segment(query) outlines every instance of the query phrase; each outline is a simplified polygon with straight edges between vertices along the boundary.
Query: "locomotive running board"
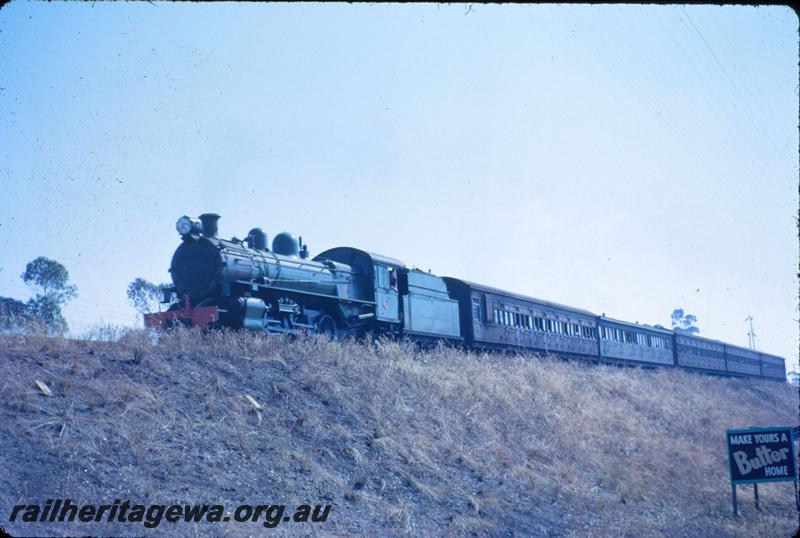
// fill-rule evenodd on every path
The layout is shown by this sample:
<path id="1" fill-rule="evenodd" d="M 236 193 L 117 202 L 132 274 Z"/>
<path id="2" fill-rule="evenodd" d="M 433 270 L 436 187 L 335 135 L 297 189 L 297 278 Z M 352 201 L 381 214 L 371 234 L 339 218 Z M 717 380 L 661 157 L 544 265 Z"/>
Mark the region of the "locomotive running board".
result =
<path id="1" fill-rule="evenodd" d="M 176 310 L 171 311 L 147 314 L 144 315 L 144 323 L 146 328 L 158 330 L 165 330 L 176 324 L 201 327 L 205 327 L 218 321 L 220 309 L 216 306 L 205 306 L 200 307 Z"/>

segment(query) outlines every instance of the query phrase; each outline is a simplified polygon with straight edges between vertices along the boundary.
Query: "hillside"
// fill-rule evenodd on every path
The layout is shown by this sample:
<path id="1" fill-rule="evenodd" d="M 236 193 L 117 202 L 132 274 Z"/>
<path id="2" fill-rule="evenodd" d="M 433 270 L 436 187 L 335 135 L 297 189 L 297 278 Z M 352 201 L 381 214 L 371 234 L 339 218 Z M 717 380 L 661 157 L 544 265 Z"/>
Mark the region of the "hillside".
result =
<path id="1" fill-rule="evenodd" d="M 430 535 L 697 536 L 790 536 L 797 525 L 791 484 L 766 484 L 760 488 L 763 512 L 754 511 L 751 488 L 739 488 L 743 518 L 732 519 L 724 434 L 725 428 L 797 423 L 797 391 L 777 383 L 712 378 L 678 371 L 639 371 L 528 357 L 479 356 L 444 348 L 424 352 L 395 342 L 362 344 L 217 333 L 204 337 L 190 330 L 168 335 L 153 345 L 144 333 L 134 331 L 113 342 L 74 341 L 26 336 L 0 336 L 0 511 L 5 529 L 13 535 L 99 534 L 104 535 L 249 535 L 426 536 Z M 224 504 L 229 512 L 241 503 L 332 504 L 325 523 L 284 523 L 269 531 L 259 523 L 163 523 L 153 530 L 136 523 L 8 523 L 11 507 L 59 497 L 105 505 L 119 499 L 140 503 Z M 46 397 L 34 381 L 44 382 L 53 394 Z"/>

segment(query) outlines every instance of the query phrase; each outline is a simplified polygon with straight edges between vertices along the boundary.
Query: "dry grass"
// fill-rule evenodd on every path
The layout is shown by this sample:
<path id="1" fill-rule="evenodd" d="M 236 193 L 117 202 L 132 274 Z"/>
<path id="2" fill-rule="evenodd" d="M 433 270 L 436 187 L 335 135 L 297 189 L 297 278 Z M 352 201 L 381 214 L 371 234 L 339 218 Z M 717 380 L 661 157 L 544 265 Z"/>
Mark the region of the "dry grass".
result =
<path id="1" fill-rule="evenodd" d="M 406 343 L 382 341 L 363 344 L 306 338 L 293 340 L 249 334 L 178 332 L 154 340 L 142 331 L 119 333 L 104 328 L 93 342 L 25 335 L 0 336 L 0 414 L 0 511 L 6 520 L 13 504 L 63 496 L 84 502 L 110 502 L 117 498 L 164 503 L 333 503 L 331 517 L 323 526 L 278 526 L 277 534 L 371 535 L 686 536 L 790 536 L 797 525 L 791 484 L 767 484 L 761 488 L 762 513 L 752 508 L 750 487 L 741 490 L 744 518 L 732 519 L 724 436 L 725 428 L 797 423 L 798 400 L 794 389 L 773 382 L 720 379 L 667 370 L 655 372 L 592 366 L 543 358 L 475 355 L 442 347 L 423 352 Z M 158 533 L 255 535 L 264 529 L 256 524 L 161 525 Z M 86 525 L 3 525 L 13 534 L 87 532 Z M 92 533 L 151 534 L 148 529 L 97 524 Z M 47 384 L 53 395 L 45 398 L 34 380 Z"/>

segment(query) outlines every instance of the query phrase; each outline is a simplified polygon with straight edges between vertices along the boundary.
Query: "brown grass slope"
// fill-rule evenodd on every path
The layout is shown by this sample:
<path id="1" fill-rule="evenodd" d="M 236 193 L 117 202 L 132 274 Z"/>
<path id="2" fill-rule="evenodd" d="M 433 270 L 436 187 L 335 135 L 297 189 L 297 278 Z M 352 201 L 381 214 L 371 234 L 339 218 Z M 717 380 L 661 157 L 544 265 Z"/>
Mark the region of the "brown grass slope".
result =
<path id="1" fill-rule="evenodd" d="M 478 356 L 446 348 L 424 351 L 396 342 L 358 343 L 220 333 L 204 336 L 184 331 L 162 337 L 155 346 L 139 331 L 107 343 L 18 336 L 0 336 L 0 524 L 13 534 L 220 535 L 498 536 L 790 536 L 797 525 L 791 484 L 768 484 L 761 488 L 763 512 L 754 511 L 751 488 L 740 488 L 744 517 L 732 519 L 724 434 L 725 428 L 797 423 L 797 391 L 779 383 L 712 378 L 673 370 L 649 371 L 603 367 L 532 357 Z M 13 505 L 60 497 L 101 504 L 120 499 L 141 503 L 221 503 L 229 510 L 241 503 L 333 504 L 328 521 L 322 524 L 285 523 L 270 531 L 258 523 L 163 523 L 154 531 L 137 524 L 25 524 L 7 522 Z M 46 382 L 53 396 L 44 396 L 33 381 Z M 258 412 L 245 394 L 263 406 Z"/>

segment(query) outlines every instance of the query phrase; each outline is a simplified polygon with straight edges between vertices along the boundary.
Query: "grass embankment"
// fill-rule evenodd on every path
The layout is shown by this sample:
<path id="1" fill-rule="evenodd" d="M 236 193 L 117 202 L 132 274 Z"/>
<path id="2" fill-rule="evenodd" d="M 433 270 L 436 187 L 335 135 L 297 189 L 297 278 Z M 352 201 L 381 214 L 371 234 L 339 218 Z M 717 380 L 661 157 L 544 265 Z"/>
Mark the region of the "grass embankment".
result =
<path id="1" fill-rule="evenodd" d="M 325 524 L 283 524 L 270 532 L 281 534 L 391 535 L 744 536 L 790 536 L 797 525 L 791 484 L 768 484 L 761 487 L 762 513 L 752 508 L 752 488 L 739 488 L 744 517 L 732 519 L 724 434 L 725 428 L 796 423 L 798 403 L 796 389 L 773 382 L 714 378 L 669 370 L 655 372 L 603 367 L 532 357 L 478 356 L 444 348 L 425 352 L 394 342 L 360 344 L 219 333 L 204 337 L 188 330 L 165 336 L 153 346 L 142 332 L 129 333 L 116 342 L 92 342 L 17 336 L 0 336 L 0 517 L 11 534 L 153 534 L 264 535 L 261 523 L 163 523 L 154 531 L 135 524 L 9 524 L 11 506 L 59 497 L 100 504 L 120 499 L 141 503 L 221 503 L 229 509 L 241 503 L 333 504 Z M 45 397 L 33 382 L 43 381 L 53 393 Z"/>

